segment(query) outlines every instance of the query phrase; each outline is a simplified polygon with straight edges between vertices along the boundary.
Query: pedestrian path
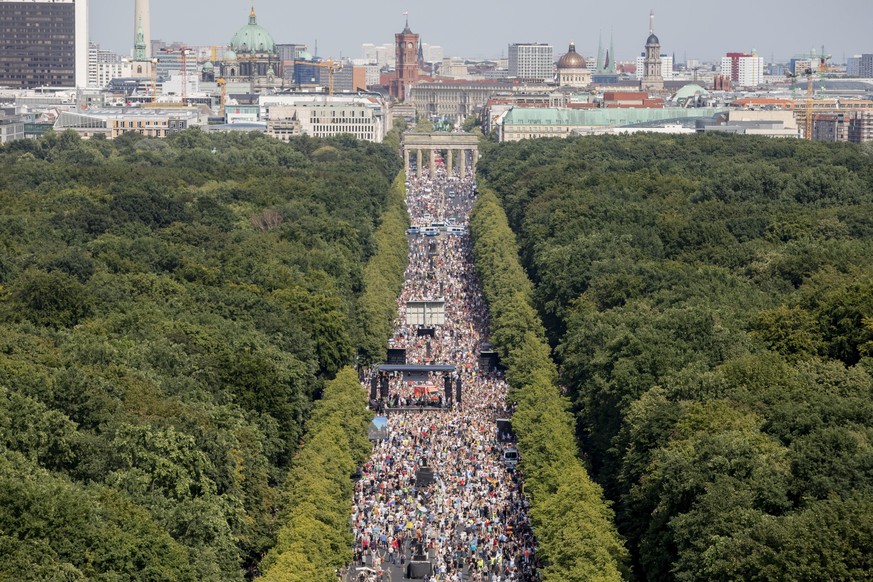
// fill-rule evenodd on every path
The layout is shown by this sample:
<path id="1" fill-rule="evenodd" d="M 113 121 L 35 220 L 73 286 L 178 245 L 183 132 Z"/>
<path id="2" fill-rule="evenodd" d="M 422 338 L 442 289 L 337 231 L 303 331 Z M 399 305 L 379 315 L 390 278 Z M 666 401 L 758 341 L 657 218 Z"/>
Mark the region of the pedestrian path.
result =
<path id="1" fill-rule="evenodd" d="M 515 468 L 511 433 L 498 429 L 496 420 L 512 413 L 506 410 L 507 386 L 500 372 L 480 370 L 478 359 L 481 346 L 487 342 L 488 314 L 472 261 L 471 241 L 465 227 L 475 196 L 474 176 L 447 177 L 441 169 L 436 174 L 407 182 L 407 202 L 411 223 L 422 228 L 409 235 L 409 261 L 405 285 L 398 301 L 398 316 L 389 345 L 396 350 L 405 350 L 406 363 L 426 366 L 436 364 L 455 366 L 451 375 L 392 372 L 387 384 L 392 409 L 384 399 L 372 403 L 375 410 L 387 411 L 386 439 L 377 443 L 356 484 L 351 523 L 355 538 L 355 564 L 348 570 L 362 579 L 398 581 L 410 574 L 431 581 L 536 581 L 535 540 L 527 518 L 528 502 L 521 492 L 520 477 Z M 426 331 L 406 320 L 408 301 L 444 301 L 444 323 Z M 439 408 L 423 409 L 415 406 L 437 387 Z M 462 400 L 457 402 L 456 386 L 460 379 Z M 372 371 L 363 380 L 370 391 Z M 448 394 L 443 390 L 447 382 L 452 389 Z"/>

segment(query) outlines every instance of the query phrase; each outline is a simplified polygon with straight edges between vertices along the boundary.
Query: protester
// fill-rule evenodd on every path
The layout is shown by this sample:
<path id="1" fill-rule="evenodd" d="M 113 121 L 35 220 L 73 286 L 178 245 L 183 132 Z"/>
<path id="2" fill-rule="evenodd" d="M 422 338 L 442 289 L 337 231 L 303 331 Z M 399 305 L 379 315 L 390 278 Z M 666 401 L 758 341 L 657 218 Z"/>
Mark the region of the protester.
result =
<path id="1" fill-rule="evenodd" d="M 506 465 L 495 419 L 506 415 L 507 386 L 500 372 L 479 370 L 478 357 L 480 345 L 487 340 L 488 314 L 472 261 L 470 236 L 443 233 L 437 236 L 410 235 L 407 279 L 398 301 L 398 314 L 390 346 L 406 349 L 408 364 L 453 364 L 462 384 L 462 404 L 441 401 L 442 407 L 389 413 L 387 427 L 388 438 L 376 444 L 356 486 L 352 519 L 356 560 L 377 570 L 423 557 L 433 564 L 433 581 L 534 581 L 539 579 L 535 539 L 528 522 L 528 501 L 521 491 L 521 474 Z M 422 226 L 451 219 L 455 225 L 465 227 L 475 196 L 473 177 L 448 177 L 442 169 L 433 177 L 411 178 L 407 185 L 407 204 L 412 223 Z M 416 328 L 405 321 L 407 300 L 445 300 L 445 324 L 437 326 L 434 337 L 419 336 Z M 420 402 L 421 382 L 404 380 L 399 374 L 389 378 L 390 402 L 378 405 L 383 409 Z M 433 468 L 434 484 L 416 488 L 416 472 L 423 467 Z M 428 383 L 443 387 L 442 376 L 431 378 Z M 373 370 L 363 380 L 368 389 Z"/>

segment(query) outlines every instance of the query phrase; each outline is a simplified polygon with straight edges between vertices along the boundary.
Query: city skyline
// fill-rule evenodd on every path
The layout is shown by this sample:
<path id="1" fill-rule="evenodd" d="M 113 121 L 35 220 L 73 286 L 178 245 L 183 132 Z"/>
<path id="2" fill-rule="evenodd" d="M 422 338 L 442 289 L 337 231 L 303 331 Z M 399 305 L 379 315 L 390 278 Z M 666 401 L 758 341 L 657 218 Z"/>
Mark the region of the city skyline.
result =
<path id="1" fill-rule="evenodd" d="M 322 5 L 304 4 L 291 7 L 278 0 L 256 0 L 255 5 L 260 21 L 280 43 L 318 44 L 320 56 L 360 58 L 362 43 L 388 44 L 404 24 L 403 12 L 408 10 L 410 27 L 427 43 L 444 46 L 445 55 L 485 58 L 505 57 L 508 44 L 516 42 L 542 42 L 554 45 L 556 57 L 573 41 L 584 56 L 594 55 L 601 33 L 606 43 L 613 34 L 617 60 L 631 60 L 641 52 L 648 29 L 648 10 L 656 10 L 656 31 L 661 39 L 663 52 L 676 54 L 678 63 L 686 57 L 715 62 L 726 52 L 756 50 L 764 59 L 781 61 L 823 45 L 837 64 L 853 54 L 873 51 L 865 30 L 873 16 L 873 3 L 858 4 L 857 0 L 835 0 L 828 5 L 828 13 L 853 14 L 822 28 L 821 8 L 809 0 L 796 0 L 789 11 L 774 5 L 740 0 L 727 9 L 703 6 L 687 0 L 657 3 L 650 0 L 628 0 L 618 5 L 583 7 L 581 3 L 563 2 L 536 18 L 526 13 L 525 4 L 516 0 L 499 3 L 469 3 L 447 0 L 439 4 L 415 4 L 405 0 L 387 0 L 375 10 L 347 0 L 340 0 L 327 15 Z M 194 45 L 225 45 L 246 20 L 252 0 L 213 0 L 207 13 L 198 7 L 161 0 L 151 2 L 152 38 L 170 42 L 179 40 Z M 90 0 L 90 40 L 126 56 L 133 47 L 130 23 L 134 20 L 134 0 Z"/>

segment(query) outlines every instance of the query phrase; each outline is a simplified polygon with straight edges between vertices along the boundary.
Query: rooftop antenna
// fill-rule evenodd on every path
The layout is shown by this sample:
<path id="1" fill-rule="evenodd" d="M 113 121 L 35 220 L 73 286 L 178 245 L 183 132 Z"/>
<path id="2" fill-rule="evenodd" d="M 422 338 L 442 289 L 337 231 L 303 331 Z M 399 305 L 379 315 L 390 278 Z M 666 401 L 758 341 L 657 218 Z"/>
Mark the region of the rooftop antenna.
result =
<path id="1" fill-rule="evenodd" d="M 650 12 L 650 34 L 654 34 L 654 17 L 655 19 L 654 12 L 653 8 Z"/>

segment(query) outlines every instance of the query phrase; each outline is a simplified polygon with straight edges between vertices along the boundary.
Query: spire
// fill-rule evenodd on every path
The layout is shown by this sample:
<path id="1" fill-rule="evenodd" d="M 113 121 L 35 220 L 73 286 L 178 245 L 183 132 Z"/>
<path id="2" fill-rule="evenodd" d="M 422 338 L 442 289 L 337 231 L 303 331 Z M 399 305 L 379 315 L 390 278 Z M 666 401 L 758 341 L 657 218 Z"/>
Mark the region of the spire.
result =
<path id="1" fill-rule="evenodd" d="M 603 48 L 602 39 L 602 29 L 599 34 L 598 45 L 597 59 L 596 68 L 598 71 L 602 71 L 605 67 L 604 62 Z"/>
<path id="2" fill-rule="evenodd" d="M 135 45 L 134 48 L 134 61 L 143 61 L 147 59 L 145 42 L 144 37 L 144 32 L 142 22 L 142 17 L 141 14 L 138 20 L 138 25 Z"/>
<path id="3" fill-rule="evenodd" d="M 654 11 L 653 8 L 650 12 L 650 34 L 654 34 Z"/>
<path id="4" fill-rule="evenodd" d="M 616 70 L 615 63 L 614 38 L 614 31 L 612 29 L 610 39 L 610 45 L 609 49 L 608 54 L 611 58 L 610 57 L 610 61 L 608 68 L 610 74 L 615 74 Z"/>
<path id="5" fill-rule="evenodd" d="M 249 20 L 249 24 L 256 24 L 256 15 L 254 5 L 254 0 L 252 0 L 251 11 L 250 10 Z"/>

